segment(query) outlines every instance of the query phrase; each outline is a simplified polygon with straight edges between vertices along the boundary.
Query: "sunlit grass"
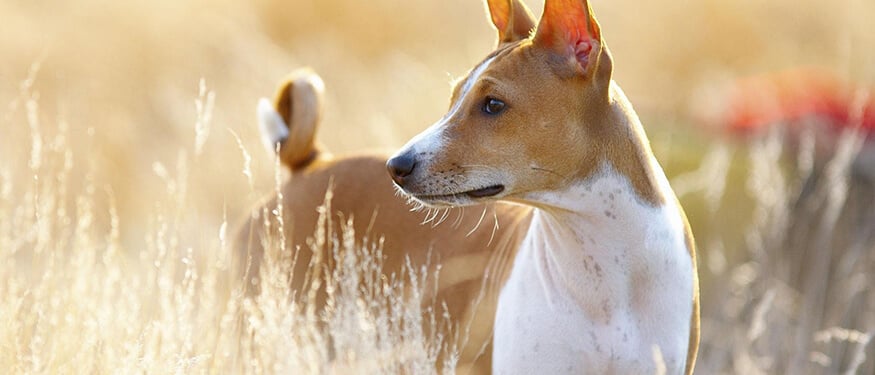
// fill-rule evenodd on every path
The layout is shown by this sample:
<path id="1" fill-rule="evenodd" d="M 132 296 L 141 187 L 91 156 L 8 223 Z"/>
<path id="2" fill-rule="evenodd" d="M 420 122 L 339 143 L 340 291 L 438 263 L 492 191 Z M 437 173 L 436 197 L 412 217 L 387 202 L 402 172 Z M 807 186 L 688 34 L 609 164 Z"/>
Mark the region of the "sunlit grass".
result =
<path id="1" fill-rule="evenodd" d="M 81 167 L 66 142 L 68 125 L 39 123 L 39 103 L 33 94 L 24 92 L 32 143 L 26 170 L 11 172 L 16 166 L 5 165 L 0 193 L 0 310 L 1 368 L 23 373 L 206 373 L 432 373 L 441 355 L 442 368 L 453 369 L 455 357 L 442 339 L 425 331 L 444 322 L 444 315 L 424 313 L 420 303 L 426 270 L 409 265 L 401 275 L 383 275 L 380 244 L 358 241 L 350 223 L 344 223 L 341 233 L 332 233 L 331 194 L 327 195 L 318 231 L 312 235 L 309 248 L 291 249 L 284 247 L 282 215 L 266 214 L 266 226 L 277 230 L 276 241 L 267 241 L 259 295 L 247 294 L 241 280 L 232 279 L 228 223 L 196 230 L 200 239 L 186 245 L 187 223 L 198 215 L 188 198 L 203 186 L 190 178 L 188 170 L 197 167 L 199 150 L 207 141 L 210 99 L 214 95 L 201 84 L 193 150 L 182 149 L 173 168 L 155 162 L 153 171 L 166 187 L 161 194 L 140 197 L 154 201 L 154 213 L 148 220 L 140 246 L 126 249 L 118 237 L 124 221 L 119 217 L 112 186 L 98 186 L 88 166 Z M 297 251 L 309 251 L 314 254 L 304 290 L 290 290 L 289 279 Z M 313 302 L 319 289 L 327 292 L 326 308 L 317 310 Z M 85 172 L 84 186 L 75 186 L 69 176 Z M 8 177 L 17 172 L 30 176 L 21 183 Z M 325 261 L 339 265 L 328 272 Z M 270 208 L 272 212 L 282 212 L 282 206 Z"/>

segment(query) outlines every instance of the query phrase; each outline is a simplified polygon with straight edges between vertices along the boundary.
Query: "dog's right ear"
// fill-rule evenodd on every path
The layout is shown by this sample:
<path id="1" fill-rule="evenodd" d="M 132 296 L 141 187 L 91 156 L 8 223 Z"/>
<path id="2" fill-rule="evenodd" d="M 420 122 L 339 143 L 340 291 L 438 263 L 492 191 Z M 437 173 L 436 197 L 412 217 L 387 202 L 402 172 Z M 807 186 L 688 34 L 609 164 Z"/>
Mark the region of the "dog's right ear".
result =
<path id="1" fill-rule="evenodd" d="M 529 37 L 531 32 L 535 26 L 535 20 L 531 12 L 521 0 L 487 0 L 486 2 L 489 14 L 493 24 L 498 31 L 499 35 L 499 44 L 514 42 Z"/>
<path id="2" fill-rule="evenodd" d="M 301 69 L 294 72 L 282 81 L 276 93 L 272 104 L 266 97 L 260 100 L 257 109 L 262 142 L 271 154 L 275 153 L 279 144 L 279 155 L 283 164 L 294 170 L 304 167 L 317 156 L 319 150 L 315 143 L 315 134 L 321 117 L 324 87 L 323 81 L 317 74 L 308 69 Z"/>

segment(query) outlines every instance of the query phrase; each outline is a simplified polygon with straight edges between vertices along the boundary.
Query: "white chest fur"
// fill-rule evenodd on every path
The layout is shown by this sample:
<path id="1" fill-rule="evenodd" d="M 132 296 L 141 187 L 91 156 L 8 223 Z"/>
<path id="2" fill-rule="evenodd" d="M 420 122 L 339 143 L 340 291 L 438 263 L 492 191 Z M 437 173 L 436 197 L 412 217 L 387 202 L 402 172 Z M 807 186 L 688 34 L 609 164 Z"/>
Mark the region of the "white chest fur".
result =
<path id="1" fill-rule="evenodd" d="M 598 175 L 565 191 L 530 196 L 525 199 L 538 207 L 526 237 L 518 254 L 510 277 L 500 295 L 496 317 L 493 365 L 495 374 L 653 374 L 656 368 L 653 355 L 653 347 L 658 346 L 669 374 L 683 373 L 689 340 L 693 287 L 692 262 L 684 241 L 684 228 L 680 213 L 673 199 L 657 208 L 636 199 L 629 181 L 606 166 Z M 660 171 L 658 177 L 662 190 L 671 194 L 667 181 Z"/>

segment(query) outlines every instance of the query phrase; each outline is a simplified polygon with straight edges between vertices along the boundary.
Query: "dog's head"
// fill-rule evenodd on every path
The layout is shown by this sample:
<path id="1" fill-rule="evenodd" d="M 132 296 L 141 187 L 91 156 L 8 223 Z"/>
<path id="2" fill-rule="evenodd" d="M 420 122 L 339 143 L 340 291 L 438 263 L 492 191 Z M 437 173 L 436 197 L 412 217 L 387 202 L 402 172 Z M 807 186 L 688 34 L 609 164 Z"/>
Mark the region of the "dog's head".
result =
<path id="1" fill-rule="evenodd" d="M 612 62 L 588 3 L 582 0 L 546 0 L 544 14 L 533 33 L 535 22 L 527 8 L 518 0 L 489 0 L 487 4 L 491 19 L 499 34 L 499 43 L 496 49 L 477 65 L 454 87 L 449 110 L 445 116 L 402 148 L 386 165 L 397 186 L 420 203 L 436 206 L 473 204 L 485 200 L 503 199 L 524 202 L 534 193 L 559 189 L 595 169 L 604 152 L 605 138 L 617 130 L 606 125 L 612 115 L 610 88 Z"/>

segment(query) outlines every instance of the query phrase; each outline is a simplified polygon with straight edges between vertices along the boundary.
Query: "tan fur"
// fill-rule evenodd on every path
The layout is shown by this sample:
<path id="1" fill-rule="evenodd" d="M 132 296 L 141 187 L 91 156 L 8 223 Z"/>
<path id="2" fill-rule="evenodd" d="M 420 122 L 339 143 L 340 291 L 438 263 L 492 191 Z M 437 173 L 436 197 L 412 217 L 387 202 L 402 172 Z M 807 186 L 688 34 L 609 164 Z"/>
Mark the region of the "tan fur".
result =
<path id="1" fill-rule="evenodd" d="M 298 82 L 301 77 L 308 74 L 314 74 L 308 69 L 301 69 L 291 74 L 282 81 L 275 95 L 274 104 L 276 111 L 287 124 L 295 124 L 289 127 L 289 137 L 280 144 L 280 160 L 292 170 L 297 170 L 305 167 L 323 153 L 322 147 L 316 140 L 315 135 L 322 116 L 322 96 L 321 87 L 317 88 Z"/>
<path id="2" fill-rule="evenodd" d="M 691 375 L 694 371 L 695 364 L 697 357 L 700 338 L 700 312 L 699 289 L 698 273 L 694 271 L 694 285 L 693 308 L 691 320 L 691 328 L 689 345 L 690 349 L 687 358 L 686 374 Z M 696 253 L 696 247 L 691 227 L 685 213 L 681 209 L 681 213 L 685 229 L 685 241 L 691 257 L 695 269 L 697 264 Z M 678 201 L 678 207 L 681 207 L 679 203 Z"/>
<path id="3" fill-rule="evenodd" d="M 656 207 L 675 197 L 661 190 L 654 174 L 655 160 L 638 118 L 617 86 L 612 83 L 612 59 L 599 27 L 587 3 L 583 29 L 594 39 L 585 67 L 573 55 L 569 58 L 567 43 L 560 38 L 577 37 L 551 23 L 566 9 L 561 5 L 575 3 L 581 0 L 548 1 L 548 12 L 556 13 L 550 17 L 545 14 L 533 38 L 506 30 L 506 24 L 532 24 L 531 20 L 506 21 L 507 15 L 493 14 L 492 19 L 499 31 L 499 47 L 483 61 L 490 63 L 462 98 L 462 82 L 455 88 L 452 99 L 455 109 L 442 122 L 440 151 L 421 155 L 413 174 L 404 179 L 403 190 L 415 197 L 439 196 L 457 192 L 458 187 L 435 183 L 435 177 L 467 180 L 471 175 L 497 180 L 487 184 L 501 183 L 505 189 L 494 198 L 474 199 L 476 203 L 498 199 L 536 205 L 525 198 L 530 192 L 561 191 L 575 181 L 584 181 L 606 163 L 628 178 L 641 201 Z M 694 275 L 693 308 L 686 373 L 692 373 L 699 341 L 699 320 L 698 281 Z M 510 12 L 516 17 L 525 17 L 530 12 L 512 8 L 523 6 L 517 1 L 506 0 L 500 7 L 497 1 L 487 1 L 491 12 Z M 499 116 L 484 114 L 483 105 L 488 98 L 501 99 L 507 106 Z M 681 208 L 685 228 L 686 244 L 695 271 L 695 246 L 688 222 Z M 512 170 L 512 177 L 499 173 Z M 468 186 L 467 189 L 478 189 L 484 186 Z"/>
<path id="4" fill-rule="evenodd" d="M 335 217 L 354 218 L 354 228 L 359 242 L 365 235 L 373 240 L 384 236 L 384 272 L 400 274 L 408 255 L 415 265 L 432 264 L 431 274 L 441 264 L 436 296 L 428 295 L 423 298 L 424 305 L 436 301 L 436 311 L 441 311 L 441 304 L 446 303 L 454 326 L 460 331 L 460 352 L 459 370 L 468 369 L 470 374 L 489 373 L 491 353 L 490 344 L 495 307 L 500 286 L 506 278 L 529 216 L 529 208 L 505 204 L 493 204 L 450 211 L 448 220 L 434 228 L 429 224 L 422 224 L 425 212 L 412 212 L 404 197 L 399 197 L 386 173 L 386 156 L 373 154 L 333 158 L 314 142 L 316 122 L 301 123 L 300 119 L 319 119 L 317 113 L 321 104 L 298 99 L 315 93 L 294 85 L 295 78 L 283 80 L 275 98 L 274 107 L 290 127 L 289 137 L 280 146 L 280 160 L 293 171 L 292 177 L 282 188 L 287 238 L 291 248 L 302 246 L 294 271 L 290 287 L 301 291 L 311 255 L 306 246 L 306 238 L 313 235 L 318 215 L 316 208 L 322 204 L 330 181 L 334 185 L 332 205 Z M 240 273 L 250 280 L 258 276 L 263 253 L 262 239 L 265 234 L 262 215 L 277 206 L 274 194 L 255 208 L 238 235 L 237 263 Z M 317 307 L 324 307 L 324 293 L 318 295 Z M 496 219 L 500 226 L 492 235 Z M 455 332 L 443 332 L 447 338 Z"/>

